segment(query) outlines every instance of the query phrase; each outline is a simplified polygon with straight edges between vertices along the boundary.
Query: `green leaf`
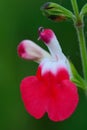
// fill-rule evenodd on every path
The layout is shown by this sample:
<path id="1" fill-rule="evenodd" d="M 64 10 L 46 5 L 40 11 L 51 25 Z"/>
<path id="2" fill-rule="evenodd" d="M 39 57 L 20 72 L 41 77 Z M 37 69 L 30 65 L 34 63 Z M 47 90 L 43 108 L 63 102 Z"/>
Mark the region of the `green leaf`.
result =
<path id="1" fill-rule="evenodd" d="M 87 13 L 87 2 L 82 8 L 80 14 L 82 16 L 86 15 Z"/>
<path id="2" fill-rule="evenodd" d="M 87 83 L 79 74 L 74 66 L 71 62 L 69 62 L 70 64 L 71 69 L 72 73 L 72 76 L 71 81 L 75 83 L 77 87 L 79 87 L 83 89 L 83 90 L 87 90 Z"/>
<path id="3" fill-rule="evenodd" d="M 61 21 L 67 19 L 73 19 L 71 20 L 75 19 L 75 17 L 73 13 L 69 10 L 58 4 L 52 2 L 48 2 L 44 4 L 41 8 L 42 11 L 44 15 L 51 19 L 55 21 Z"/>

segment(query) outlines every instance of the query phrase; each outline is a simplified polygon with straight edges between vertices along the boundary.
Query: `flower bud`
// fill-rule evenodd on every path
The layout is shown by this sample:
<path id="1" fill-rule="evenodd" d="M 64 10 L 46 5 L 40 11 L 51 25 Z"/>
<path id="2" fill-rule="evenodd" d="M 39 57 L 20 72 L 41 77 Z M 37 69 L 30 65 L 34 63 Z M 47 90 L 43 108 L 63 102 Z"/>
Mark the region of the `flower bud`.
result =
<path id="1" fill-rule="evenodd" d="M 33 60 L 39 63 L 40 62 L 42 62 L 40 61 L 46 57 L 50 57 L 49 53 L 47 52 L 43 49 L 37 45 L 32 41 L 28 40 L 23 40 L 18 46 L 17 51 L 18 49 L 18 55 L 22 58 L 29 60 Z"/>
<path id="2" fill-rule="evenodd" d="M 42 13 L 50 19 L 58 22 L 61 21 L 63 21 L 67 19 L 74 19 L 75 17 L 71 11 L 58 4 L 52 2 L 48 2 L 44 4 L 41 8 Z"/>

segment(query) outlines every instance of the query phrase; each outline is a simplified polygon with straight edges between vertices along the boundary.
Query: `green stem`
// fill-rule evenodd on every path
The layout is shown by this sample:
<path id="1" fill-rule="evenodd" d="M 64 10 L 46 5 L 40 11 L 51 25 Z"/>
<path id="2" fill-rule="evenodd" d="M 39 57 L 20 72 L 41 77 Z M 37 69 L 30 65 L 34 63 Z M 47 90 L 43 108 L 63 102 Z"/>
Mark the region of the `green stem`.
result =
<path id="1" fill-rule="evenodd" d="M 83 69 L 84 78 L 87 80 L 87 56 L 86 47 L 84 35 L 83 27 L 81 26 L 82 27 L 78 27 L 76 28 L 79 41 L 79 45 L 80 49 L 81 57 Z"/>
<path id="2" fill-rule="evenodd" d="M 74 12 L 74 13 L 76 17 L 76 21 L 74 21 L 75 26 L 78 37 L 80 50 L 81 58 L 82 62 L 83 72 L 85 80 L 87 80 L 87 56 L 86 43 L 84 33 L 84 28 L 83 30 L 84 26 L 83 18 L 80 17 L 77 3 L 77 0 L 71 0 L 72 5 Z"/>

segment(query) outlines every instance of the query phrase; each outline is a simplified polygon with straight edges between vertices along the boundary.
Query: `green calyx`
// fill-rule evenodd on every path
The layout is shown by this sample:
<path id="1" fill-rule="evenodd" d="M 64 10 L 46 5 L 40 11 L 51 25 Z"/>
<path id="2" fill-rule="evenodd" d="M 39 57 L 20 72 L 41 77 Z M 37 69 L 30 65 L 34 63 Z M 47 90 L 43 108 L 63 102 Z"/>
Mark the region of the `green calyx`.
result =
<path id="1" fill-rule="evenodd" d="M 55 21 L 61 21 L 67 19 L 74 19 L 75 17 L 72 12 L 60 5 L 52 2 L 48 2 L 44 4 L 41 8 L 42 11 L 44 15 L 51 19 Z"/>
<path id="2" fill-rule="evenodd" d="M 69 64 L 70 62 L 70 66 L 72 73 L 71 81 L 75 83 L 77 87 L 78 87 L 84 90 L 87 90 L 87 83 L 79 74 L 74 66 L 70 61 Z"/>

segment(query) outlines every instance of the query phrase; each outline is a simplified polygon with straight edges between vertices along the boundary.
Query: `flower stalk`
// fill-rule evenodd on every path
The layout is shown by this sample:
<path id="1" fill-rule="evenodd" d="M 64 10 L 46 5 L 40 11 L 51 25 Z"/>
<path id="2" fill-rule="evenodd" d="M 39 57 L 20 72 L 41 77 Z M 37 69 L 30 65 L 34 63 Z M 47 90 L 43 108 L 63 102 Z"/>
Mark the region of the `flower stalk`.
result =
<path id="1" fill-rule="evenodd" d="M 85 80 L 87 80 L 87 56 L 86 47 L 84 35 L 83 27 L 79 27 L 81 28 L 76 28 L 79 41 L 79 45 L 80 49 L 81 57 L 83 69 L 83 72 Z"/>
<path id="2" fill-rule="evenodd" d="M 74 13 L 77 19 L 79 16 L 79 12 L 77 2 L 76 0 L 71 0 L 71 2 L 73 9 Z"/>
<path id="3" fill-rule="evenodd" d="M 80 51 L 82 64 L 83 71 L 84 79 L 87 80 L 87 56 L 86 43 L 84 33 L 84 26 L 83 17 L 80 16 L 78 8 L 77 1 L 75 0 L 71 0 L 72 5 L 74 13 L 76 17 L 76 21 L 74 21 L 75 26 L 78 38 L 79 42 Z"/>

